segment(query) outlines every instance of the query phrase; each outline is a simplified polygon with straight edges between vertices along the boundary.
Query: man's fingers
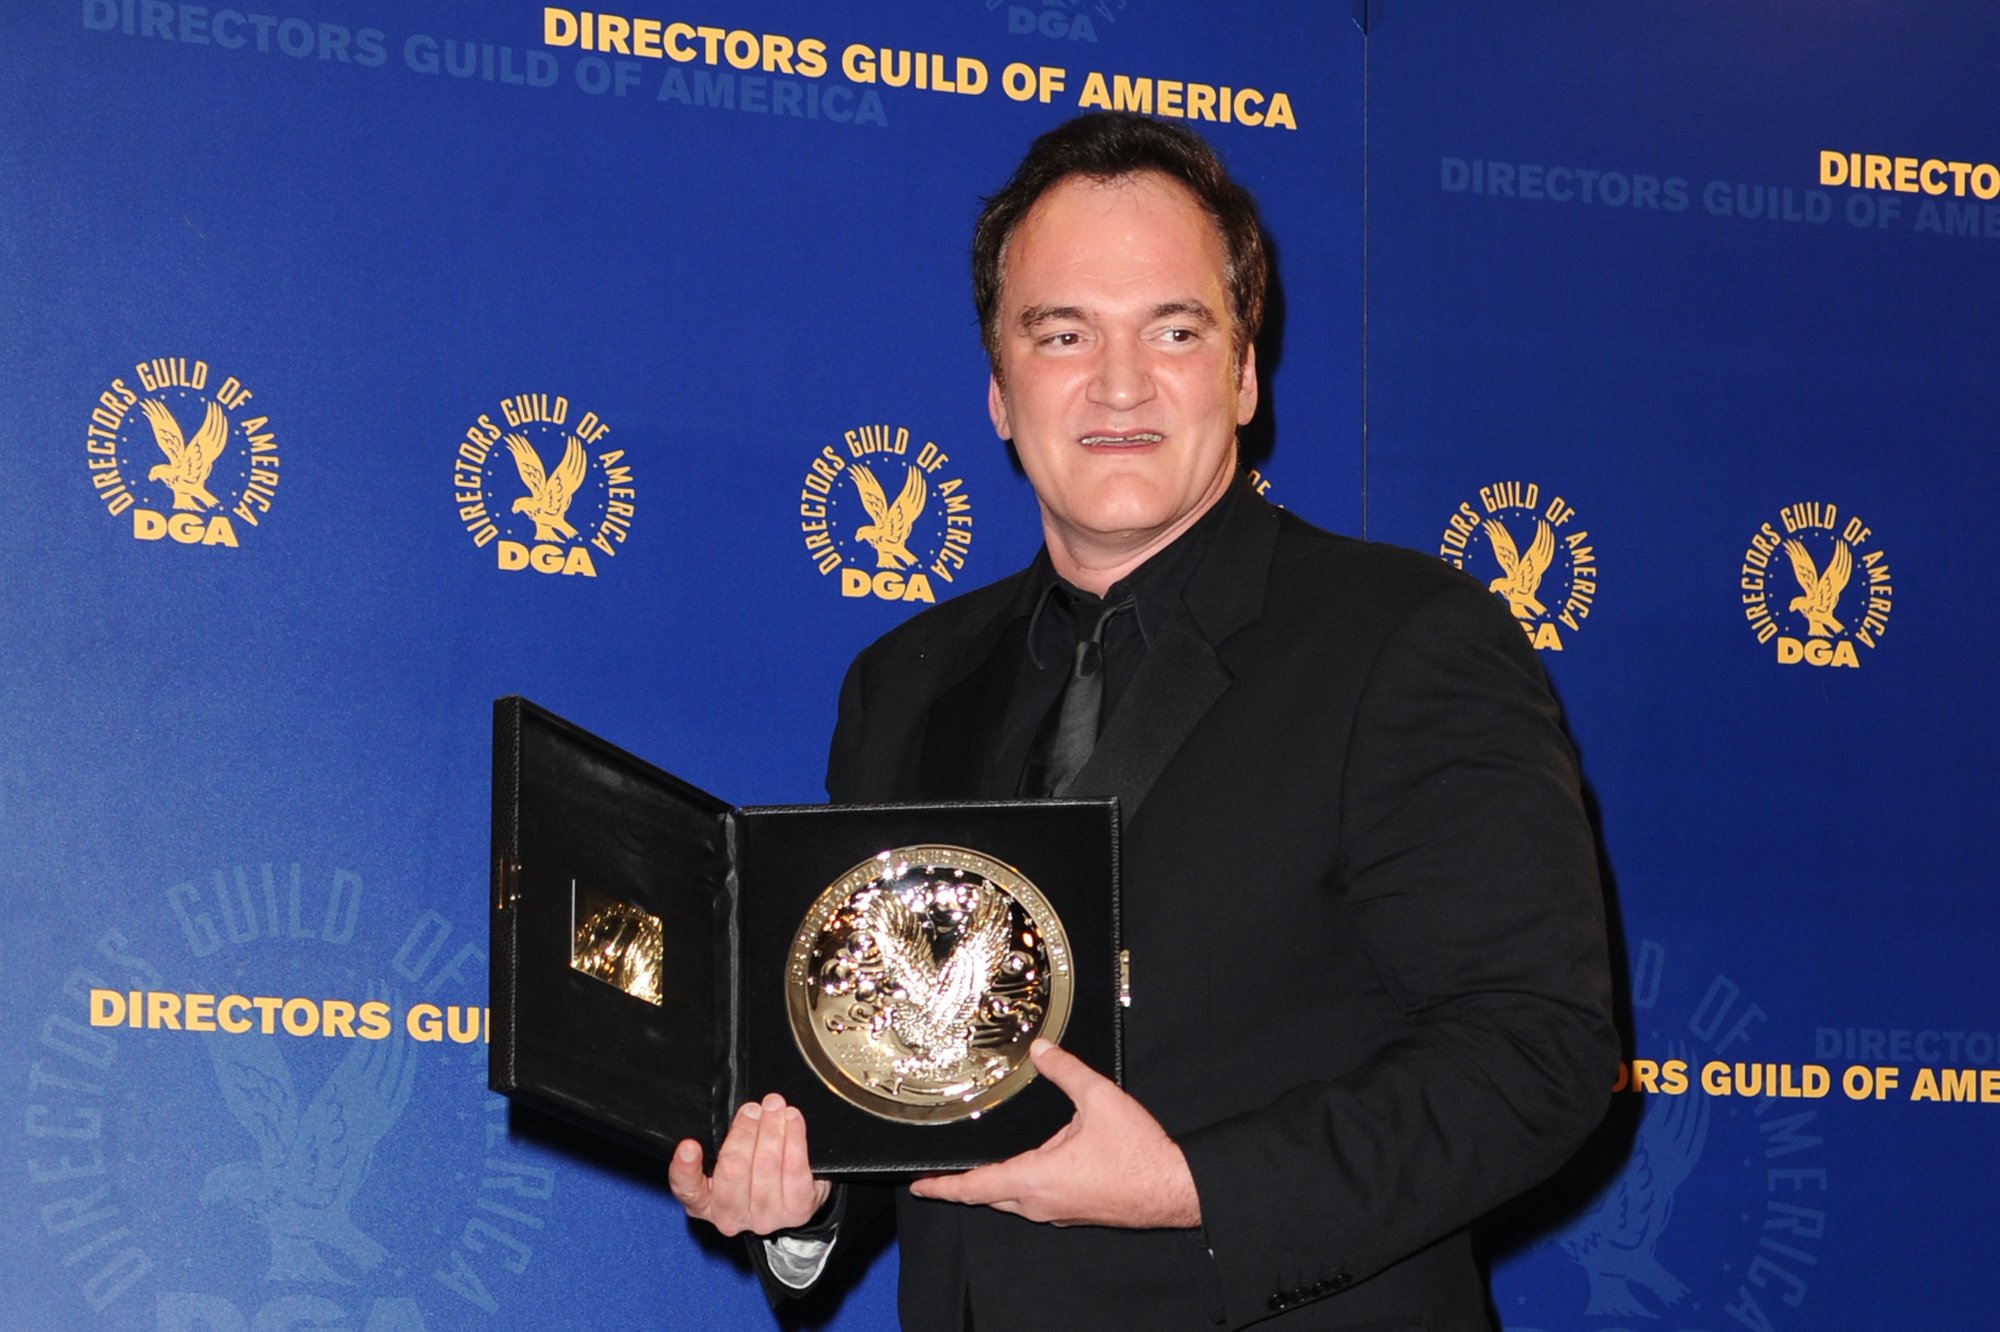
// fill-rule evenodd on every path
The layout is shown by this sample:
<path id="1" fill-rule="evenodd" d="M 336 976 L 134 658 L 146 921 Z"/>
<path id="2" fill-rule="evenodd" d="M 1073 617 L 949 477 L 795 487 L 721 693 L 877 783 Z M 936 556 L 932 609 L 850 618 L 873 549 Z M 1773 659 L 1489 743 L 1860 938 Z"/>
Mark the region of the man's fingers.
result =
<path id="1" fill-rule="evenodd" d="M 754 1101 L 741 1105 L 718 1151 L 714 1173 L 717 1178 L 741 1176 L 747 1177 L 752 1154 L 757 1137 L 758 1119 L 762 1111 Z"/>
<path id="2" fill-rule="evenodd" d="M 915 1181 L 910 1188 L 914 1195 L 938 1201 L 980 1206 L 1040 1222 L 1063 1223 L 1047 1204 L 1046 1191 L 1038 1181 L 1037 1171 L 1048 1167 L 1032 1153 L 954 1176 L 932 1177 Z"/>
<path id="3" fill-rule="evenodd" d="M 753 1228 L 761 1232 L 774 1227 L 783 1214 L 785 1186 L 784 1174 L 785 1150 L 788 1128 L 785 1102 L 775 1092 L 764 1097 L 757 1118 L 757 1132 L 750 1170 L 749 1214 Z"/>
<path id="4" fill-rule="evenodd" d="M 713 1172 L 713 1180 L 719 1185 L 727 1181 L 747 1181 L 750 1173 L 752 1155 L 757 1136 L 757 1118 L 760 1112 L 755 1103 L 745 1103 L 739 1110 L 718 1150 Z"/>
<path id="5" fill-rule="evenodd" d="M 804 1117 L 796 1108 L 789 1107 L 783 1112 L 787 1130 L 784 1142 L 782 1175 L 783 1193 L 788 1217 L 795 1218 L 794 1224 L 802 1224 L 818 1211 L 821 1201 L 818 1183 L 812 1178 Z"/>
<path id="6" fill-rule="evenodd" d="M 727 1237 L 746 1231 L 764 1235 L 805 1224 L 830 1195 L 831 1186 L 812 1177 L 803 1116 L 776 1094 L 740 1106 L 716 1157 L 712 1175 L 703 1175 L 701 1146 L 691 1139 L 679 1143 L 667 1169 L 670 1189 L 691 1217 L 706 1221 Z"/>
<path id="7" fill-rule="evenodd" d="M 913 1181 L 911 1191 L 914 1196 L 953 1203 L 994 1205 L 1014 1198 L 1015 1161 L 1021 1158 L 980 1167 L 959 1175 L 928 1177 Z"/>
<path id="8" fill-rule="evenodd" d="M 718 1151 L 712 1175 L 705 1181 L 699 1210 L 690 1207 L 690 1214 L 706 1220 L 726 1236 L 734 1236 L 749 1223 L 749 1198 L 761 1108 L 752 1101 L 740 1107 Z"/>

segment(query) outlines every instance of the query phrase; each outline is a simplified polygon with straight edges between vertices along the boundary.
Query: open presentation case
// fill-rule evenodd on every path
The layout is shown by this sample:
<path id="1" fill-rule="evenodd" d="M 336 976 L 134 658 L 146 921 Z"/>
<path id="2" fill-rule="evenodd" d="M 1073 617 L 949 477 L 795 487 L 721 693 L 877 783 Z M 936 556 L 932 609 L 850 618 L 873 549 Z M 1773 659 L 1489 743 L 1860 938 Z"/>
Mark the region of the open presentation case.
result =
<path id="1" fill-rule="evenodd" d="M 915 1123 L 811 1061 L 788 1004 L 788 985 L 798 986 L 818 902 L 872 859 L 910 847 L 961 849 L 1019 875 L 1058 919 L 1063 948 L 1047 952 L 1048 970 L 1067 969 L 1068 1012 L 1059 1043 L 1108 1076 L 1122 1080 L 1123 957 L 1119 932 L 1116 802 L 1071 800 L 905 805 L 735 807 L 516 696 L 496 701 L 494 721 L 489 1085 L 496 1091 L 663 1158 L 685 1137 L 703 1142 L 711 1157 L 738 1103 L 775 1090 L 806 1115 L 815 1174 L 893 1176 L 968 1168 L 1036 1146 L 1070 1119 L 1071 1104 L 1047 1080 L 1020 1073 L 1006 1099 L 951 1120 Z M 951 980 L 949 951 L 940 945 L 939 990 Z"/>

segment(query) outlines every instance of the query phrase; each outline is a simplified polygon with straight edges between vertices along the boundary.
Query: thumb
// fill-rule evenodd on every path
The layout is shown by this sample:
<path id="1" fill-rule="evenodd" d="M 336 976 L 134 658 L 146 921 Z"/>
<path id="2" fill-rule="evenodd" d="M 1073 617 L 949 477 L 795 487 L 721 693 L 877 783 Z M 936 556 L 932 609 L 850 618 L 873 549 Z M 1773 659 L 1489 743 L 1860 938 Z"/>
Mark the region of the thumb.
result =
<path id="1" fill-rule="evenodd" d="M 1045 1039 L 1038 1038 L 1030 1047 L 1030 1053 L 1038 1072 L 1066 1094 L 1073 1103 L 1081 1105 L 1084 1099 L 1107 1083 L 1105 1078 L 1080 1059 Z"/>
<path id="2" fill-rule="evenodd" d="M 702 1154 L 700 1146 L 692 1140 L 680 1142 L 669 1164 L 668 1175 L 670 1192 L 693 1214 L 706 1208 L 709 1200 L 710 1182 L 702 1170 Z"/>

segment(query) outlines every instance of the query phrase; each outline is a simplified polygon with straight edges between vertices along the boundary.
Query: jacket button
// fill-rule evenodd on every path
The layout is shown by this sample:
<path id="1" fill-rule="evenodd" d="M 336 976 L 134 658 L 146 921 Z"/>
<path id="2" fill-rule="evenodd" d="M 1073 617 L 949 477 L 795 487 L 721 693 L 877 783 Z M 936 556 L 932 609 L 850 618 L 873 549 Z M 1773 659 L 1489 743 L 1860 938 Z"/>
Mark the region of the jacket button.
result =
<path id="1" fill-rule="evenodd" d="M 1269 1308 L 1275 1311 L 1281 1311 L 1289 1306 L 1289 1301 L 1283 1293 L 1273 1293 L 1267 1302 Z"/>

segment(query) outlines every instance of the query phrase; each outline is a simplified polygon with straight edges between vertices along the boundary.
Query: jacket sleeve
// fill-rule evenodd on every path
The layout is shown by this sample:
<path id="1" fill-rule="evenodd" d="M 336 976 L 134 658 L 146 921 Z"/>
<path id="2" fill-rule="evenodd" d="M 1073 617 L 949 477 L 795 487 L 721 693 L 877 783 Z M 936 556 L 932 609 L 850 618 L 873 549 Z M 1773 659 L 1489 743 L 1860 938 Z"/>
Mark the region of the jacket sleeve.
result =
<path id="1" fill-rule="evenodd" d="M 1617 1056 L 1595 842 L 1584 811 L 1576 763 L 1533 653 L 1502 605 L 1474 584 L 1455 581 L 1416 601 L 1382 640 L 1356 704 L 1338 802 L 1341 853 L 1331 876 L 1355 936 L 1328 945 L 1361 949 L 1402 1018 L 1401 1028 L 1362 1068 L 1295 1086 L 1262 1107 L 1181 1135 L 1231 1324 L 1337 1292 L 1449 1234 L 1555 1170 L 1600 1120 L 1608 1100 Z"/>

